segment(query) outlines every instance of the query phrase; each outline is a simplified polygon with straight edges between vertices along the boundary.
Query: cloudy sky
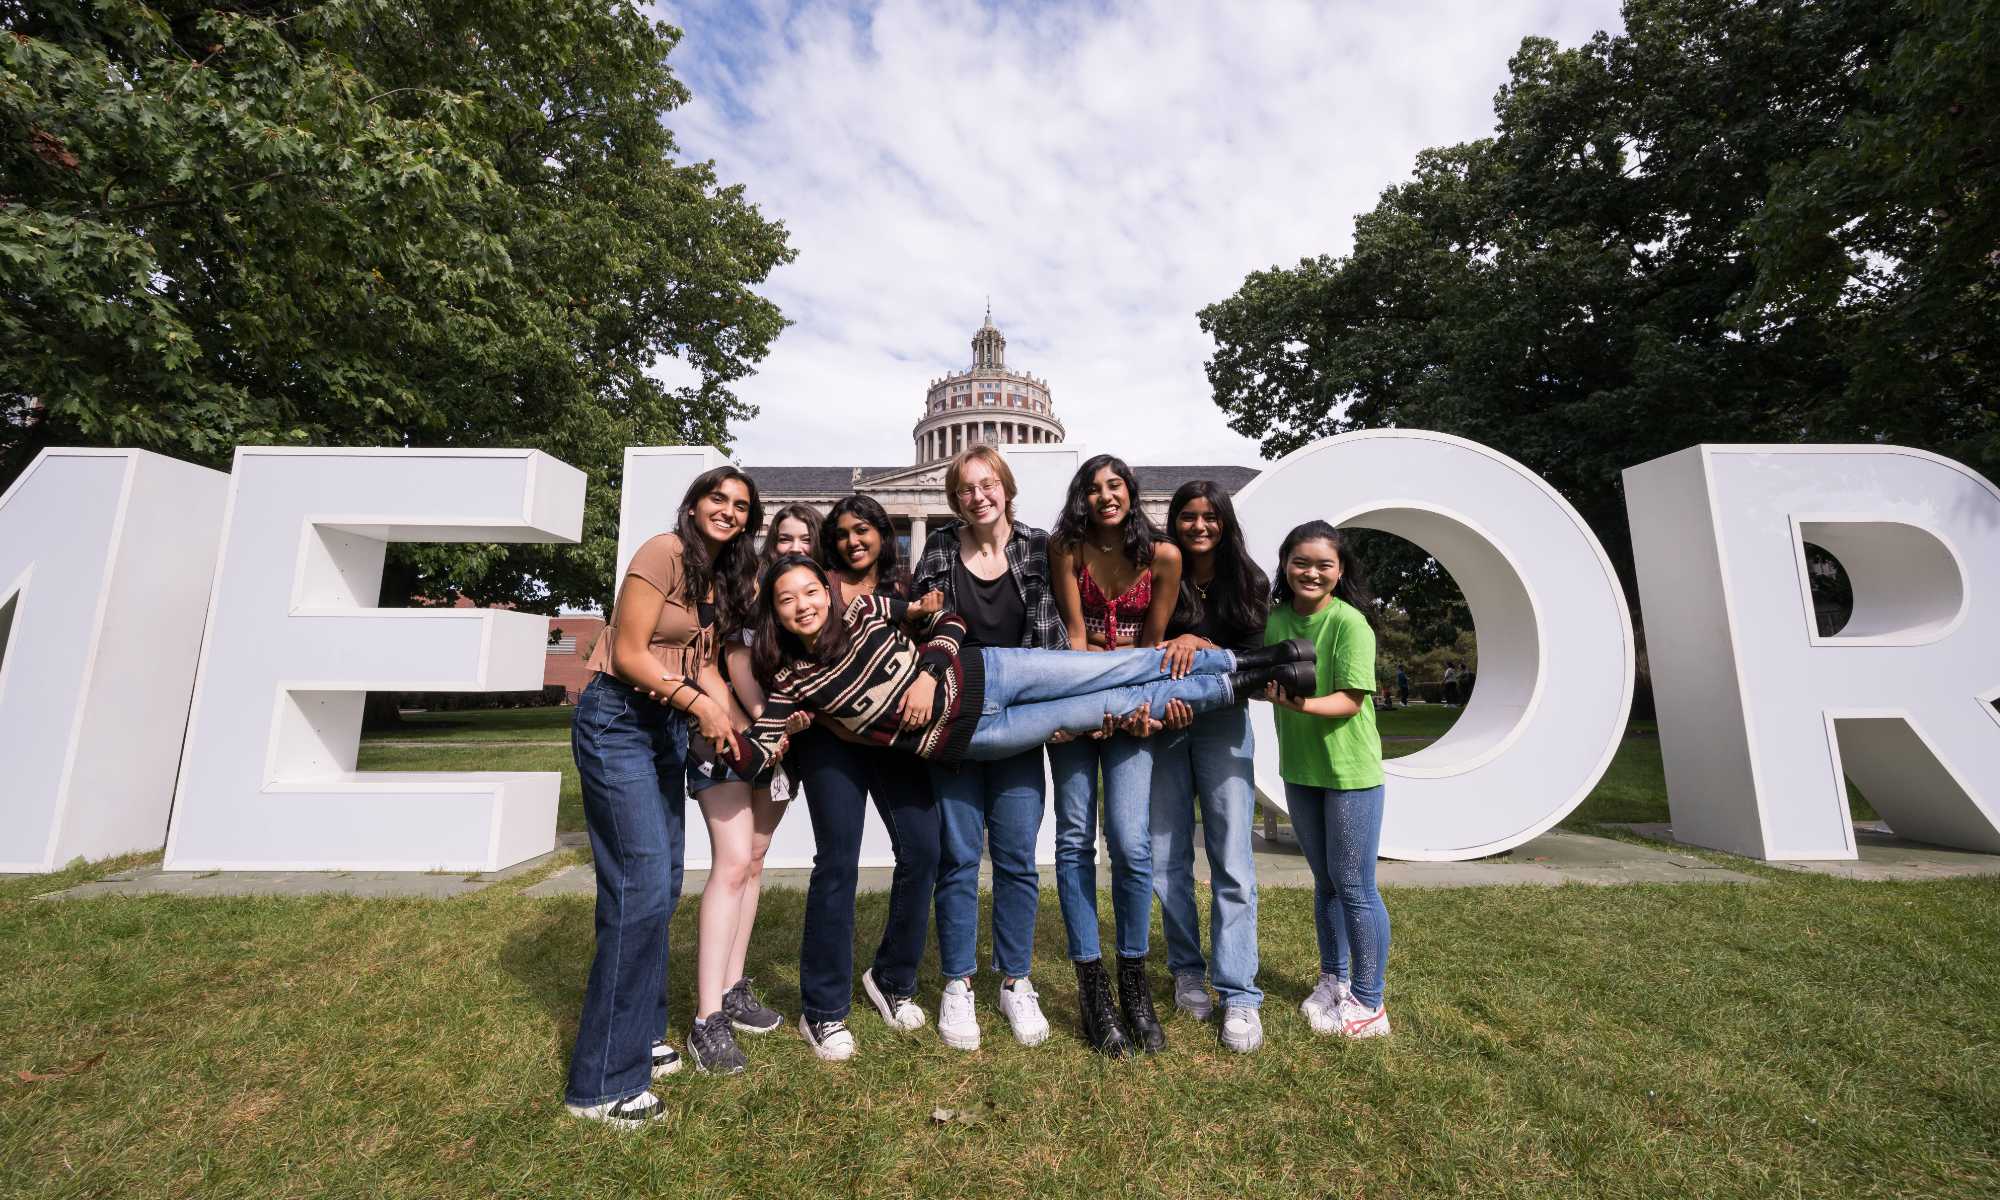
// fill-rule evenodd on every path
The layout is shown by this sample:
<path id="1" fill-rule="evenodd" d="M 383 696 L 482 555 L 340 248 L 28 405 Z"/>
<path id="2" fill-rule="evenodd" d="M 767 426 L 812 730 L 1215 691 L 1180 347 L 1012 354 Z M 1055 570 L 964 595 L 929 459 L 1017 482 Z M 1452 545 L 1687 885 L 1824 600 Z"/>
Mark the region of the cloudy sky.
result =
<path id="1" fill-rule="evenodd" d="M 1389 2 L 982 4 L 919 0 L 860 5 L 772 0 L 673 0 L 657 10 L 687 33 L 672 62 L 696 98 L 668 120 L 688 156 L 707 159 L 789 229 L 799 259 L 774 275 L 766 290 L 793 322 L 742 394 L 762 409 L 738 434 L 738 460 L 763 465 L 896 465 L 913 461 L 910 434 L 930 379 L 967 366 L 986 295 L 1008 340 L 1008 364 L 1047 378 L 1071 441 L 1141 462 L 1255 463 L 1257 446 L 1227 429 L 1202 373 L 1211 346 L 1194 313 L 1233 292 L 1248 272 L 1349 248 L 1353 218 L 1408 172 L 1416 151 L 1490 133 L 1492 96 L 1521 37 L 1539 33 L 1571 45 L 1618 23 L 1616 0 L 1393 0 Z"/>

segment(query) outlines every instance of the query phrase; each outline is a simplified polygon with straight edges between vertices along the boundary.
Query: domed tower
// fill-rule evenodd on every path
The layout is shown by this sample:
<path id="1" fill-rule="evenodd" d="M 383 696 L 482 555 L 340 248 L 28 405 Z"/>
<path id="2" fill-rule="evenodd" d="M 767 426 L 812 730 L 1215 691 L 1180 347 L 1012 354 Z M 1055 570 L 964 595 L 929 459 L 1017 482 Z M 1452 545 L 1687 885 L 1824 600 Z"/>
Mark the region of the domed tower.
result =
<path id="1" fill-rule="evenodd" d="M 974 354 L 972 367 L 932 382 L 927 393 L 924 412 L 913 430 L 917 466 L 947 460 L 969 446 L 982 443 L 992 445 L 1061 443 L 1064 439 L 1064 426 L 1054 415 L 1047 381 L 1005 366 L 1006 337 L 992 322 L 989 302 L 983 324 L 970 341 Z"/>

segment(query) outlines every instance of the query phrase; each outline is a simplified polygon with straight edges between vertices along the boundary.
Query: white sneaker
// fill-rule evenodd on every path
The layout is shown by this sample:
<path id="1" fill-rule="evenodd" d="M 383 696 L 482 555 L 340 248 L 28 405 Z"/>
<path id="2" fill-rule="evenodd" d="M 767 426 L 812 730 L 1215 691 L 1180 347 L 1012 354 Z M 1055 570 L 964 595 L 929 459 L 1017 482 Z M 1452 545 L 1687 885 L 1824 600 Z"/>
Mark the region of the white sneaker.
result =
<path id="1" fill-rule="evenodd" d="M 669 1044 L 663 1040 L 654 1042 L 651 1049 L 651 1077 L 656 1080 L 678 1072 L 682 1069 L 683 1061 L 678 1052 Z"/>
<path id="2" fill-rule="evenodd" d="M 1354 1001 L 1350 994 L 1341 1004 L 1338 1012 L 1340 1023 L 1338 1032 L 1341 1037 L 1349 1039 L 1360 1039 L 1387 1036 L 1392 1031 L 1385 1007 L 1368 1008 Z"/>
<path id="3" fill-rule="evenodd" d="M 926 1015 L 911 997 L 892 995 L 880 988 L 873 975 L 871 967 L 863 972 L 862 981 L 865 993 L 887 1024 L 896 1029 L 906 1031 L 922 1028 L 926 1021 Z"/>
<path id="4" fill-rule="evenodd" d="M 1220 1037 L 1221 1044 L 1227 1049 L 1237 1053 L 1249 1053 L 1258 1049 L 1263 1044 L 1263 1034 L 1260 1015 L 1257 1009 L 1230 1005 L 1225 1011 Z"/>
<path id="5" fill-rule="evenodd" d="M 999 1007 L 1006 1017 L 1018 1042 L 1025 1046 L 1039 1045 L 1048 1038 L 1051 1028 L 1038 1003 L 1038 994 L 1029 979 L 1021 978 L 1010 984 L 1003 984 L 999 994 Z"/>
<path id="6" fill-rule="evenodd" d="M 853 1057 L 857 1051 L 856 1040 L 844 1021 L 812 1022 L 802 1014 L 799 1020 L 798 1027 L 816 1055 L 823 1061 L 836 1062 L 845 1061 Z"/>
<path id="7" fill-rule="evenodd" d="M 974 1008 L 974 997 L 968 981 L 964 979 L 950 981 L 942 993 L 937 1027 L 942 1040 L 951 1048 L 965 1050 L 977 1050 L 980 1043 L 980 1032 Z"/>
<path id="8" fill-rule="evenodd" d="M 1206 1021 L 1213 1014 L 1214 1006 L 1202 973 L 1190 971 L 1178 973 L 1174 976 L 1174 1002 L 1177 1009 L 1198 1021 Z"/>
<path id="9" fill-rule="evenodd" d="M 1322 973 L 1314 991 L 1300 1006 L 1315 1033 L 1336 1033 L 1340 1026 L 1340 1007 L 1351 998 L 1348 984 L 1332 973 Z"/>
<path id="10" fill-rule="evenodd" d="M 666 1111 L 657 1096 L 648 1091 L 624 1099 L 587 1106 L 566 1104 L 565 1109 L 574 1117 L 598 1121 L 617 1129 L 629 1131 L 638 1129 L 664 1116 Z"/>

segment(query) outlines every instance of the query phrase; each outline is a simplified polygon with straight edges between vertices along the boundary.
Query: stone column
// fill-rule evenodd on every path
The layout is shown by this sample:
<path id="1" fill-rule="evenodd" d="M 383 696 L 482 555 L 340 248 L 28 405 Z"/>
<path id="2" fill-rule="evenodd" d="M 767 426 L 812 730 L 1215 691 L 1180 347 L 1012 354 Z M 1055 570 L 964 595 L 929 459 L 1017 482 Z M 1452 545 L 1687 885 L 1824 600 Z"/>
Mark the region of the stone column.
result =
<path id="1" fill-rule="evenodd" d="M 909 567 L 914 568 L 916 559 L 921 557 L 927 534 L 927 518 L 922 515 L 913 515 L 910 520 L 910 544 L 911 550 Z"/>

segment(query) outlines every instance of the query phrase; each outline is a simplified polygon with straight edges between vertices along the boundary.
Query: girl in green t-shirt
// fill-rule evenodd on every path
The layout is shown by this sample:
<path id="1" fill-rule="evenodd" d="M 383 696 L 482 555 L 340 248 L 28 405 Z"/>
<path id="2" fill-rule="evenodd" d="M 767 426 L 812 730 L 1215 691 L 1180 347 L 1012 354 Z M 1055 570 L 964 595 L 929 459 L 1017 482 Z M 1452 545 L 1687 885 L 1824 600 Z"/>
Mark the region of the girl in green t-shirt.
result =
<path id="1" fill-rule="evenodd" d="M 1391 923 L 1375 882 L 1384 800 L 1381 746 L 1374 715 L 1376 641 L 1369 617 L 1374 605 L 1361 566 L 1334 526 L 1313 520 L 1292 529 L 1281 546 L 1265 643 L 1306 638 L 1317 648 L 1317 685 L 1314 696 L 1297 700 L 1273 690 L 1280 762 L 1292 824 L 1315 880 L 1315 924 L 1322 966 L 1319 984 L 1301 1006 L 1315 1031 L 1356 1039 L 1388 1035 L 1391 1026 L 1382 1002 Z"/>

